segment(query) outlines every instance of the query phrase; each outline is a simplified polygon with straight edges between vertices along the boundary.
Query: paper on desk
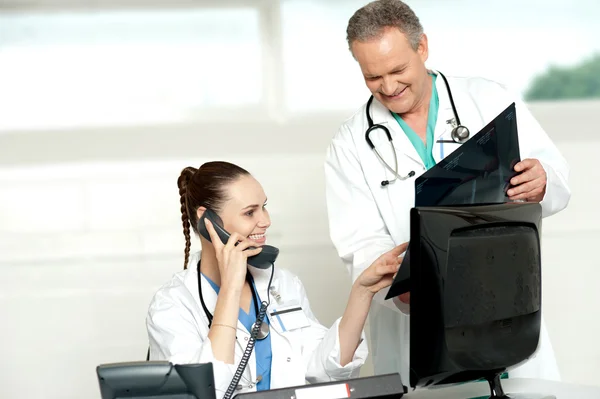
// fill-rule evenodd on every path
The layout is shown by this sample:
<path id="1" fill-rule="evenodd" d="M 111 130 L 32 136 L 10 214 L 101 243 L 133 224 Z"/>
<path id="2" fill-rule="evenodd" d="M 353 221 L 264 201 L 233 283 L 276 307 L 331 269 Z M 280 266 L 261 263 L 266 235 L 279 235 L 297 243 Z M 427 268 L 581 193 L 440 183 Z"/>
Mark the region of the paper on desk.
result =
<path id="1" fill-rule="evenodd" d="M 458 148 L 447 156 L 432 168 L 415 180 L 415 206 L 437 206 L 460 205 L 494 203 L 501 203 L 509 201 L 506 193 L 511 178 L 515 176 L 514 165 L 520 161 L 520 157 L 515 103 L 512 103 L 492 121 Z"/>
<path id="2" fill-rule="evenodd" d="M 342 383 L 341 384 L 329 385 L 312 387 L 296 389 L 295 391 L 296 395 L 296 399 L 313 399 L 317 398 L 322 399 L 335 399 L 350 398 L 350 391 L 347 383 Z"/>

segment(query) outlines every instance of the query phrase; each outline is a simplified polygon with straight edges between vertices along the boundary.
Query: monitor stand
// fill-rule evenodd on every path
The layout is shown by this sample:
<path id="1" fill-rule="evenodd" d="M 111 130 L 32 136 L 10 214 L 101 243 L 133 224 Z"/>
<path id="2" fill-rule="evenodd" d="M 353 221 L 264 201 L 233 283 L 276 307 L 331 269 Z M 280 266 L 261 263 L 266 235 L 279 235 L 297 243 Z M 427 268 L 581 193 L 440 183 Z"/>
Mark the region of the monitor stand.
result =
<path id="1" fill-rule="evenodd" d="M 550 395 L 531 393 L 512 393 L 506 394 L 503 389 L 501 381 L 501 373 L 497 373 L 491 378 L 486 379 L 490 385 L 491 395 L 488 399 L 557 399 L 555 395 Z"/>

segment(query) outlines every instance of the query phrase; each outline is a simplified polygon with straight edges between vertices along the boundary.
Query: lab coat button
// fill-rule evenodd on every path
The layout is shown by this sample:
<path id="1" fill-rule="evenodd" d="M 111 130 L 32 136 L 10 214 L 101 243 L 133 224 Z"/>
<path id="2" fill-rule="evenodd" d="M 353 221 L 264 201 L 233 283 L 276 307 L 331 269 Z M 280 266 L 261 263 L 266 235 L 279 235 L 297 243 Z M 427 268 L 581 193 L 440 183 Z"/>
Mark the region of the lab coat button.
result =
<path id="1" fill-rule="evenodd" d="M 288 357 L 287 360 L 287 362 L 291 362 L 291 357 Z"/>
<path id="2" fill-rule="evenodd" d="M 247 341 L 248 341 L 248 337 L 244 337 L 244 340 Z"/>

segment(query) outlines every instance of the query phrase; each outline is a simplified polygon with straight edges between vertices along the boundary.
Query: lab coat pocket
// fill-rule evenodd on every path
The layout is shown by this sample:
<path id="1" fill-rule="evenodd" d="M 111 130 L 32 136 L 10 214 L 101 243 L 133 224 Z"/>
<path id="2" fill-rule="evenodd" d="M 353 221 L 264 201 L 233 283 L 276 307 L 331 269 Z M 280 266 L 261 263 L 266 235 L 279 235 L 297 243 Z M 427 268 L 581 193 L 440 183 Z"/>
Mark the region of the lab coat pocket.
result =
<path id="1" fill-rule="evenodd" d="M 269 317 L 273 326 L 280 332 L 283 333 L 291 331 L 296 331 L 302 328 L 310 326 L 310 322 L 303 309 L 299 303 L 286 303 L 279 306 L 271 308 L 269 311 Z"/>

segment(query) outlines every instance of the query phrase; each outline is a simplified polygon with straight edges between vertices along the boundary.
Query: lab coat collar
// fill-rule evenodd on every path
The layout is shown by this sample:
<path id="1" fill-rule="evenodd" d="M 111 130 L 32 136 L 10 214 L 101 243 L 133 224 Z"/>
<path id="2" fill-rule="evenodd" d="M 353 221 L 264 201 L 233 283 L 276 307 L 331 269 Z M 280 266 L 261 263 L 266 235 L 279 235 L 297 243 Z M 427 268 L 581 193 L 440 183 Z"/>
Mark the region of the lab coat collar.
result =
<path id="1" fill-rule="evenodd" d="M 278 292 L 277 286 L 279 285 L 276 280 L 276 276 L 277 274 L 273 265 L 267 269 L 261 269 L 250 266 L 247 267 L 254 280 L 254 282 L 260 302 L 267 301 L 271 305 L 273 300 L 269 301 L 271 296 L 271 292 Z M 273 279 L 271 282 L 271 286 L 269 286 L 269 282 L 271 279 L 271 273 L 274 272 Z M 260 303 L 259 306 L 260 309 Z"/>
<path id="2" fill-rule="evenodd" d="M 439 103 L 437 119 L 434 134 L 434 142 L 438 140 L 440 137 L 444 136 L 446 132 L 450 130 L 450 125 L 446 122 L 454 118 L 450 101 L 448 90 L 444 81 L 437 70 L 429 69 L 428 71 L 436 76 L 436 87 Z M 449 76 L 443 75 L 447 78 Z"/>

